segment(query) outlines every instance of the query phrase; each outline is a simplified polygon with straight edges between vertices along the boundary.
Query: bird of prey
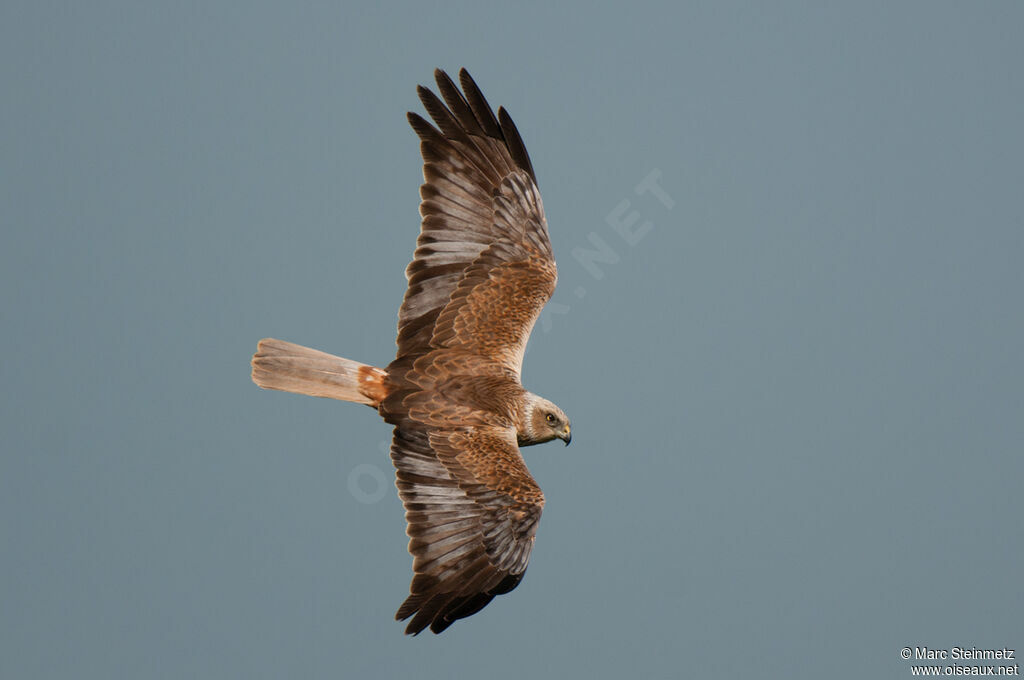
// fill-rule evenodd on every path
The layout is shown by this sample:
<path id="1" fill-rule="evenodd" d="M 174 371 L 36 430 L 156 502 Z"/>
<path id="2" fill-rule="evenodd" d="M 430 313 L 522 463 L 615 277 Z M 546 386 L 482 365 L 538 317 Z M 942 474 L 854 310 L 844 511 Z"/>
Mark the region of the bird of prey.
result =
<path id="1" fill-rule="evenodd" d="M 418 86 L 418 96 L 435 125 L 413 112 L 407 118 L 420 140 L 424 180 L 420 190 L 421 227 L 413 259 L 406 269 L 408 287 L 399 310 L 396 359 L 383 369 L 279 340 L 262 339 L 252 360 L 252 379 L 260 387 L 360 403 L 373 407 L 394 429 L 391 453 L 399 495 L 404 504 L 414 572 L 409 595 L 397 611 L 396 620 L 411 618 L 405 633 L 442 632 L 458 619 L 468 617 L 520 583 L 528 565 L 545 497 L 526 467 L 519 447 L 560 439 L 571 442 L 570 420 L 557 405 L 524 389 L 520 377 L 525 348 L 535 321 L 556 287 L 557 273 L 536 177 L 519 132 L 503 107 L 495 114 L 466 70 L 459 72 L 460 89 L 441 69 L 434 72 L 440 96 Z"/>

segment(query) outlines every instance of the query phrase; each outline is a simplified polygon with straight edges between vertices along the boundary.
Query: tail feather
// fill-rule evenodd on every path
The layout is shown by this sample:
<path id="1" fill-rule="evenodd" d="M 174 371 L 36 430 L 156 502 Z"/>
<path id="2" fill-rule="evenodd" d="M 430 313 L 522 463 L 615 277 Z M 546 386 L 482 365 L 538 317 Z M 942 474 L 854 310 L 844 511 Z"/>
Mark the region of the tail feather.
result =
<path id="1" fill-rule="evenodd" d="M 387 373 L 382 369 L 288 342 L 267 338 L 258 342 L 258 349 L 252 360 L 252 379 L 261 388 L 277 390 L 366 404 L 376 408 L 387 393 L 387 388 L 384 382 Z"/>

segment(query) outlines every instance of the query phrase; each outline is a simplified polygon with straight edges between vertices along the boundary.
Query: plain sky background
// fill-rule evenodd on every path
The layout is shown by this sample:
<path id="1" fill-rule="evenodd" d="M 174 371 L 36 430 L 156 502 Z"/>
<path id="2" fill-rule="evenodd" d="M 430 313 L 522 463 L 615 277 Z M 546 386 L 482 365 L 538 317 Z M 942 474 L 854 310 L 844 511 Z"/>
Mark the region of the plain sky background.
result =
<path id="1" fill-rule="evenodd" d="M 604 10 L 589 3 L 352 4 L 337 2 L 8 2 L 0 7 L 0 216 L 2 220 L 2 457 L 0 464 L 0 673 L 3 678 L 132 678 L 911 677 L 903 646 L 1024 648 L 1022 445 L 1024 438 L 1024 169 L 1024 5 L 1018 2 L 666 3 Z M 405 637 L 392 615 L 407 593 L 411 562 L 384 445 L 390 430 L 365 407 L 259 390 L 250 382 L 248 361 L 259 338 L 272 335 L 382 366 L 393 357 L 396 314 L 418 227 L 419 153 L 404 115 L 437 68 L 469 68 L 492 103 L 509 108 L 534 159 L 560 267 L 560 288 L 526 355 L 525 385 L 561 405 L 573 419 L 574 444 L 528 448 L 525 459 L 549 498 L 531 565 L 522 586 L 440 636 Z M 609 250 L 595 273 L 572 255 L 596 243 Z M 643 237 L 629 244 L 610 224 L 630 218 Z M 655 170 L 668 201 L 635 188 Z"/>

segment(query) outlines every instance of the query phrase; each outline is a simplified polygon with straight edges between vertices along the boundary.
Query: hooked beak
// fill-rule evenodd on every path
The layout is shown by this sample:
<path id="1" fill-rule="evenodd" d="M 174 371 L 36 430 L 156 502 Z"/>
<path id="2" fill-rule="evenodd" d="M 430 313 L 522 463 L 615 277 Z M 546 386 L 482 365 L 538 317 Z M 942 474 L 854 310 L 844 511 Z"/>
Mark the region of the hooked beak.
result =
<path id="1" fill-rule="evenodd" d="M 570 428 L 567 426 L 563 433 L 557 437 L 564 441 L 567 447 L 571 442 L 572 437 Z"/>

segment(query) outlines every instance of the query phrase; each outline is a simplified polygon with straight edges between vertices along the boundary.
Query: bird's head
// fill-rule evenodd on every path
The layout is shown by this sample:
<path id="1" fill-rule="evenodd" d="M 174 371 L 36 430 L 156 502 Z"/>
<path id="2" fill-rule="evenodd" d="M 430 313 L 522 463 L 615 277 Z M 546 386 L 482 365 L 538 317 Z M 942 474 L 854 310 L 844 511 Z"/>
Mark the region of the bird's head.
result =
<path id="1" fill-rule="evenodd" d="M 557 438 L 563 440 L 567 446 L 571 440 L 571 428 L 569 419 L 559 407 L 547 400 L 534 395 L 530 395 L 525 432 L 519 432 L 519 445 L 530 445 L 550 441 Z"/>

